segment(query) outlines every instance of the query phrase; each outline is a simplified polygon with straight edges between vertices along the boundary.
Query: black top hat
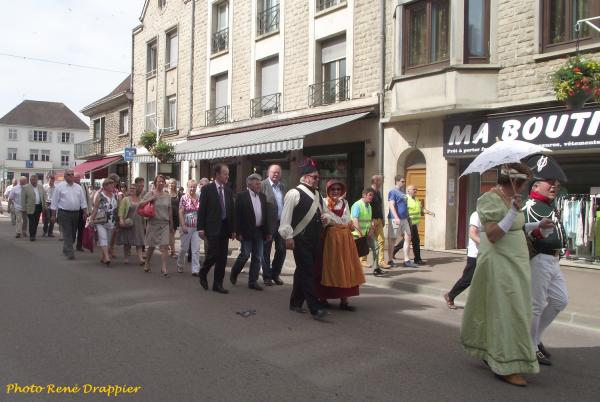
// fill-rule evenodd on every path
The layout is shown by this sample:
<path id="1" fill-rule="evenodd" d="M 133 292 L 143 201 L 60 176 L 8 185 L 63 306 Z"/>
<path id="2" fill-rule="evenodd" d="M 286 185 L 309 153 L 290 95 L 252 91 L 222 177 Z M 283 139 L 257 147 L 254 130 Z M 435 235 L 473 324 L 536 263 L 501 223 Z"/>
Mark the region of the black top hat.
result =
<path id="1" fill-rule="evenodd" d="M 528 159 L 527 164 L 533 172 L 533 180 L 557 180 L 564 183 L 567 182 L 567 178 L 564 172 L 554 158 L 544 155 L 535 155 Z"/>

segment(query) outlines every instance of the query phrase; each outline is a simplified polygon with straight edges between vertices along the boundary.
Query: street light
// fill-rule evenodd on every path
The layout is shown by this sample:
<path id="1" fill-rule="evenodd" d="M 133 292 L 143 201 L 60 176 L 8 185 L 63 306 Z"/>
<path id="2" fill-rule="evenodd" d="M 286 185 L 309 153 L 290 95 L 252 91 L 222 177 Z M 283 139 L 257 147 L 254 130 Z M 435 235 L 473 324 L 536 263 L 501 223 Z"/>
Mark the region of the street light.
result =
<path id="1" fill-rule="evenodd" d="M 150 120 L 153 124 L 155 126 L 156 132 L 156 143 L 157 145 L 160 139 L 160 133 L 165 129 L 158 126 L 158 120 L 156 116 L 152 118 L 150 118 Z M 155 157 L 155 176 L 158 175 L 159 171 L 158 172 L 159 166 L 159 162 L 158 158 Z"/>

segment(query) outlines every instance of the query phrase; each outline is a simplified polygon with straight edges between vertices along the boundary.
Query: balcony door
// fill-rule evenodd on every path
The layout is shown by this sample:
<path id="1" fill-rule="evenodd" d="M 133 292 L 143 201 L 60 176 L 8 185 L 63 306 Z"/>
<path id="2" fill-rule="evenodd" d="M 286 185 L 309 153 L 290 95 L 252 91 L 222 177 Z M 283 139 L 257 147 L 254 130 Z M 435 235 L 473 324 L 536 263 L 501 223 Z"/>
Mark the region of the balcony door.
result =
<path id="1" fill-rule="evenodd" d="M 348 93 L 347 82 L 345 78 L 347 74 L 346 69 L 346 40 L 345 35 L 343 35 L 323 42 L 321 48 L 321 60 L 322 64 L 321 73 L 323 84 L 323 103 L 328 104 L 347 99 Z"/>

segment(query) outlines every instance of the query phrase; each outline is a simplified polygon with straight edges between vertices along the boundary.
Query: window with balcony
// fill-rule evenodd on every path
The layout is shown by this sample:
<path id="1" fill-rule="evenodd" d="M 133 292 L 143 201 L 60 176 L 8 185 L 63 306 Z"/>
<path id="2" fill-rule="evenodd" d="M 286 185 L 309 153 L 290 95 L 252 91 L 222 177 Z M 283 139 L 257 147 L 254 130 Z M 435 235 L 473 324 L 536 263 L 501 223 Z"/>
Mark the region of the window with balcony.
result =
<path id="1" fill-rule="evenodd" d="M 346 2 L 346 0 L 316 0 L 316 6 L 317 12 L 319 12 L 327 9 L 332 7 Z"/>
<path id="2" fill-rule="evenodd" d="M 156 101 L 150 101 L 146 103 L 145 120 L 145 129 L 151 131 L 156 131 L 157 129 L 156 114 Z"/>
<path id="3" fill-rule="evenodd" d="M 147 77 L 151 77 L 155 75 L 157 71 L 157 43 L 156 39 L 147 44 L 147 64 L 146 73 Z"/>
<path id="4" fill-rule="evenodd" d="M 206 111 L 206 126 L 212 126 L 229 122 L 228 82 L 228 74 L 225 73 L 220 75 L 212 77 L 211 82 L 210 109 Z"/>
<path id="5" fill-rule="evenodd" d="M 404 68 L 405 72 L 412 70 L 430 67 L 434 68 L 449 63 L 449 0 L 422 0 L 405 6 L 403 26 L 404 50 Z"/>
<path id="6" fill-rule="evenodd" d="M 176 130 L 177 124 L 176 126 L 177 108 L 177 96 L 171 96 L 166 98 L 165 107 L 165 119 L 164 117 L 165 125 L 165 131 L 172 131 Z"/>
<path id="7" fill-rule="evenodd" d="M 72 133 L 68 132 L 61 132 L 60 135 L 60 142 L 63 143 L 69 143 L 73 142 L 73 137 Z"/>
<path id="8" fill-rule="evenodd" d="M 257 19 L 257 34 L 258 36 L 266 34 L 271 32 L 275 32 L 279 30 L 280 9 L 279 0 L 258 0 L 258 6 L 257 10 L 258 14 Z"/>
<path id="9" fill-rule="evenodd" d="M 17 148 L 8 148 L 8 152 L 7 157 L 8 160 L 17 160 Z"/>
<path id="10" fill-rule="evenodd" d="M 177 66 L 178 62 L 178 39 L 177 30 L 175 29 L 167 33 L 166 38 L 166 55 L 165 68 L 167 69 L 172 68 Z"/>
<path id="11" fill-rule="evenodd" d="M 41 150 L 41 161 L 48 162 L 50 161 L 50 150 Z"/>
<path id="12" fill-rule="evenodd" d="M 119 112 L 119 134 L 124 134 L 128 133 L 129 127 L 129 114 L 128 110 L 123 110 Z"/>
<path id="13" fill-rule="evenodd" d="M 48 132 L 46 131 L 38 130 L 34 130 L 32 134 L 31 141 L 36 142 L 48 142 L 50 137 Z"/>
<path id="14" fill-rule="evenodd" d="M 70 152 L 68 151 L 61 151 L 61 167 L 69 167 L 70 165 Z"/>
<path id="15" fill-rule="evenodd" d="M 279 90 L 279 66 L 278 57 L 273 57 L 260 62 L 257 69 L 258 73 L 256 83 L 256 91 L 257 97 L 251 100 L 251 117 L 259 117 L 280 112 L 280 104 L 281 94 Z"/>
<path id="16" fill-rule="evenodd" d="M 600 15 L 600 1 L 594 0 L 541 0 L 542 5 L 541 10 L 542 16 L 541 43 L 543 52 L 548 52 L 571 48 L 575 48 L 578 34 L 575 29 L 577 21 L 583 19 L 598 16 Z M 580 34 L 580 44 L 588 44 L 600 42 L 600 34 L 586 24 L 582 24 Z"/>
<path id="17" fill-rule="evenodd" d="M 346 39 L 344 35 L 319 43 L 321 51 L 320 57 L 321 63 L 320 70 L 316 72 L 316 78 L 320 81 L 309 87 L 309 102 L 310 106 L 315 106 L 324 105 L 347 100 L 349 99 L 349 77 L 346 70 Z"/>
<path id="18" fill-rule="evenodd" d="M 104 136 L 105 122 L 105 118 L 98 118 L 100 119 L 95 119 L 93 122 L 93 136 L 95 140 L 101 140 Z"/>
<path id="19" fill-rule="evenodd" d="M 18 141 L 18 133 L 17 129 L 13 128 L 9 128 L 8 132 L 9 134 L 9 141 Z"/>
<path id="20" fill-rule="evenodd" d="M 490 5 L 490 0 L 465 0 L 465 63 L 489 63 L 489 49 Z"/>
<path id="21" fill-rule="evenodd" d="M 228 12 L 228 1 L 223 1 L 213 6 L 213 27 L 211 45 L 211 49 L 212 55 L 228 49 L 229 39 Z"/>
<path id="22" fill-rule="evenodd" d="M 30 149 L 29 154 L 29 160 L 34 161 L 39 161 L 39 150 L 35 149 Z"/>

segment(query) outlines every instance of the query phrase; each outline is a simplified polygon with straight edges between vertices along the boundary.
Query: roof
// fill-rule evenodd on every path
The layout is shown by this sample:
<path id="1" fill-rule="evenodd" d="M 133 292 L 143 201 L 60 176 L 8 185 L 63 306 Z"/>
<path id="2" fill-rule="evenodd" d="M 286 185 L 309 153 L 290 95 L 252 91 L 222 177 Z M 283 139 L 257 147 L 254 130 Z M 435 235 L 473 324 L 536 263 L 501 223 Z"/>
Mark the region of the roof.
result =
<path id="1" fill-rule="evenodd" d="M 87 130 L 90 128 L 79 117 L 64 104 L 60 102 L 52 102 L 28 100 L 24 100 L 23 102 L 10 111 L 0 119 L 0 124 L 27 126 L 45 128 L 58 128 L 82 130 Z"/>
<path id="2" fill-rule="evenodd" d="M 131 80 L 131 75 L 128 75 L 122 82 L 107 95 L 99 99 L 84 107 L 81 112 L 89 116 L 88 112 L 100 106 L 104 103 L 117 98 L 130 92 Z M 103 108 L 108 106 L 109 105 L 104 105 Z"/>

